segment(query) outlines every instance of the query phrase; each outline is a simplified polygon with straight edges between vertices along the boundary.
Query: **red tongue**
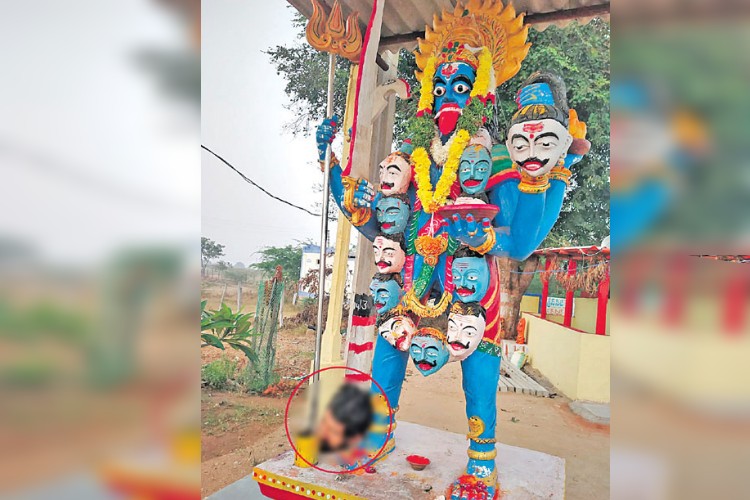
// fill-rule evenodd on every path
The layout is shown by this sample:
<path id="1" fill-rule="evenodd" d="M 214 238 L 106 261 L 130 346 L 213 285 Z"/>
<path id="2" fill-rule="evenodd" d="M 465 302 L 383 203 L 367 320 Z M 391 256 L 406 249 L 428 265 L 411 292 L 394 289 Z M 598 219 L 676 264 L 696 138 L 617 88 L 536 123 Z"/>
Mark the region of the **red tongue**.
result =
<path id="1" fill-rule="evenodd" d="M 442 135 L 447 135 L 454 131 L 457 123 L 457 121 L 460 116 L 460 112 L 457 110 L 447 110 L 442 112 L 438 118 L 438 126 L 439 130 Z"/>
<path id="2" fill-rule="evenodd" d="M 419 368 L 424 371 L 426 371 L 432 368 L 432 365 L 431 365 L 427 363 L 419 363 Z"/>
<path id="3" fill-rule="evenodd" d="M 465 181 L 464 184 L 469 187 L 474 187 L 480 184 L 482 182 L 477 180 L 471 179 L 469 179 Z"/>

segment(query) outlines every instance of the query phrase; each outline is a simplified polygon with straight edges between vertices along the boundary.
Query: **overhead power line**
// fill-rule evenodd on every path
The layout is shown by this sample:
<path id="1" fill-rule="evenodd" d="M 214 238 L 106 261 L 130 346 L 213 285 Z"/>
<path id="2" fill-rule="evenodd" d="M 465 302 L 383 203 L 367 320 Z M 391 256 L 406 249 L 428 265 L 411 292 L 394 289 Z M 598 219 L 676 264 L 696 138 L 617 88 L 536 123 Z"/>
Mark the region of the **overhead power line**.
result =
<path id="1" fill-rule="evenodd" d="M 214 156 L 240 176 L 243 180 L 257 188 L 270 197 L 285 204 L 305 212 L 310 215 L 320 218 L 320 214 L 317 214 L 303 207 L 294 204 L 271 193 L 248 177 L 221 156 L 204 145 L 200 147 Z"/>

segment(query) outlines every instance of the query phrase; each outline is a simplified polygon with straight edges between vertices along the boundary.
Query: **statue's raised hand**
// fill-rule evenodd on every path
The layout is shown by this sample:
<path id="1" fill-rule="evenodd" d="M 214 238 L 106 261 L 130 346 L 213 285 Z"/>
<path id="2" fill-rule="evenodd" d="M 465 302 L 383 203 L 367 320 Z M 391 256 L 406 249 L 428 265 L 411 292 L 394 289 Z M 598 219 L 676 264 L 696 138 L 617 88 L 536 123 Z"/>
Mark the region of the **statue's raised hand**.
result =
<path id="1" fill-rule="evenodd" d="M 336 115 L 334 115 L 330 118 L 325 118 L 317 128 L 316 133 L 316 139 L 318 152 L 320 161 L 324 161 L 327 146 L 333 142 L 340 123 L 340 118 Z"/>
<path id="2" fill-rule="evenodd" d="M 476 220 L 472 214 L 467 214 L 464 219 L 460 214 L 455 214 L 443 220 L 447 228 L 448 234 L 462 243 L 471 247 L 479 247 L 488 239 L 488 232 L 492 227 L 490 219 L 485 217 L 480 221 Z"/>

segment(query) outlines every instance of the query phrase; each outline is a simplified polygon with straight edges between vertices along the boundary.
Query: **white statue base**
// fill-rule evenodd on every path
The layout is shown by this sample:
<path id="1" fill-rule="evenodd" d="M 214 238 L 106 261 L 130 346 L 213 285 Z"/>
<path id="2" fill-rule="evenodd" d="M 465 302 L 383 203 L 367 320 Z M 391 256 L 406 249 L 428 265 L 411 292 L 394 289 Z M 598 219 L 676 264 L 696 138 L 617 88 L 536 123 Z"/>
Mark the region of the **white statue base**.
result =
<path id="1" fill-rule="evenodd" d="M 376 474 L 367 473 L 338 475 L 319 471 L 312 468 L 300 468 L 293 466 L 294 452 L 288 451 L 255 467 L 253 475 L 267 497 L 281 499 L 314 498 L 344 500 L 393 500 L 397 499 L 432 500 L 444 495 L 448 487 L 463 471 L 466 465 L 468 441 L 464 435 L 439 430 L 399 420 L 396 430 L 396 449 L 385 459 L 375 464 Z M 564 499 L 565 468 L 564 459 L 543 453 L 498 443 L 497 464 L 502 500 L 548 499 Z M 423 455 L 432 461 L 423 471 L 414 471 L 406 461 L 406 456 L 414 454 Z"/>

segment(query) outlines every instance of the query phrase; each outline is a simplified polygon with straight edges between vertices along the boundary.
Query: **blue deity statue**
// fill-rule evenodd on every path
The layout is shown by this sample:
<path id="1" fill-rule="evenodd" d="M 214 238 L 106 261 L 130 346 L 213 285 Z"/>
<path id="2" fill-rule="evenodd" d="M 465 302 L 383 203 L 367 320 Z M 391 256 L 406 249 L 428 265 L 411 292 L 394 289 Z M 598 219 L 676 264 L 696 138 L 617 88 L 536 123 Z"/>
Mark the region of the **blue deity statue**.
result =
<path id="1" fill-rule="evenodd" d="M 480 484 L 483 492 L 474 499 L 490 500 L 498 493 L 495 461 L 496 397 L 500 367 L 500 279 L 496 259 L 502 256 L 524 261 L 548 234 L 559 215 L 571 173 L 567 168 L 580 159 L 582 150 L 570 151 L 575 139 L 581 141 L 581 125 L 568 108 L 564 83 L 558 76 L 536 72 L 521 86 L 504 144 L 493 144 L 483 125 L 492 112 L 496 86 L 514 76 L 527 52 L 526 33 L 513 11 L 510 17 L 496 9 L 497 0 L 471 6 L 469 15 L 454 15 L 453 10 L 442 13 L 441 29 L 429 30 L 416 55 L 421 88 L 417 114 L 410 122 L 410 141 L 379 165 L 378 191 L 368 179 L 354 179 L 335 161 L 330 171 L 331 193 L 345 216 L 370 240 L 381 239 L 375 244 L 381 269 L 393 266 L 392 259 L 382 260 L 383 248 L 396 248 L 387 238 L 405 242 L 405 262 L 399 273 L 375 276 L 371 288 L 378 314 L 409 314 L 417 328 L 421 318 L 431 318 L 431 335 L 414 335 L 407 353 L 395 338 L 405 338 L 403 333 L 392 334 L 387 325 L 376 339 L 372 376 L 383 387 L 392 408 L 397 408 L 409 356 L 425 376 L 437 372 L 450 358 L 461 361 L 470 439 L 466 472 L 474 481 L 458 478 L 451 488 L 451 499 L 461 499 Z M 396 446 L 394 438 L 379 426 L 367 436 L 368 448 L 375 452 L 385 445 L 386 454 Z M 317 130 L 318 147 L 323 153 L 336 132 L 337 120 L 325 120 Z M 473 203 L 463 205 L 459 201 L 466 196 L 484 201 L 494 211 L 477 211 Z M 387 422 L 391 415 L 380 405 L 375 417 L 376 422 Z"/>

